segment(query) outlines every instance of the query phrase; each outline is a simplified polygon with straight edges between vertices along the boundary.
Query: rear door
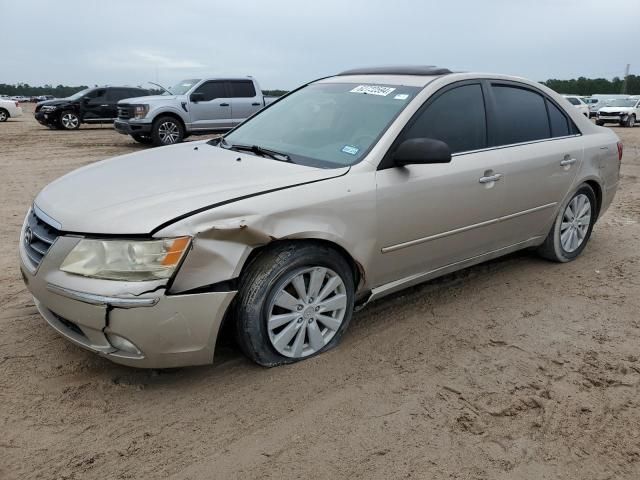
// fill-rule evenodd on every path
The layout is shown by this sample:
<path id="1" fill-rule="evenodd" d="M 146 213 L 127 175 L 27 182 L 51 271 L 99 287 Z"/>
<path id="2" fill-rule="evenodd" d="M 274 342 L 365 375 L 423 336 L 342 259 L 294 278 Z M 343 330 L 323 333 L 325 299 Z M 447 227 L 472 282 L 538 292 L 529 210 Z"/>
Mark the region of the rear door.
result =
<path id="1" fill-rule="evenodd" d="M 488 119 L 493 128 L 489 141 L 492 147 L 500 150 L 505 158 L 503 169 L 505 197 L 500 213 L 504 227 L 503 231 L 510 243 L 522 242 L 537 236 L 546 235 L 560 203 L 569 191 L 583 158 L 583 143 L 577 128 L 561 107 L 537 89 L 515 82 L 491 81 L 488 90 Z"/>
<path id="2" fill-rule="evenodd" d="M 454 83 L 433 95 L 411 120 L 395 142 L 388 155 L 404 140 L 411 138 L 434 138 L 447 142 L 453 154 L 451 163 L 445 164 L 408 165 L 404 167 L 388 165 L 386 157 L 376 174 L 379 248 L 382 253 L 378 265 L 380 270 L 376 272 L 376 283 L 382 284 L 446 266 L 501 248 L 505 242 L 497 219 L 503 210 L 505 185 L 501 176 L 504 169 L 504 160 L 500 151 L 487 150 L 488 134 L 484 101 L 484 89 L 480 81 Z"/>
<path id="3" fill-rule="evenodd" d="M 232 111 L 234 124 L 238 124 L 259 110 L 263 106 L 262 101 L 262 96 L 256 90 L 253 80 L 232 80 L 228 82 L 230 95 L 232 98 Z"/>
<path id="4" fill-rule="evenodd" d="M 128 98 L 132 98 L 138 95 L 132 92 L 138 92 L 138 90 L 133 90 L 129 88 L 121 88 L 117 87 L 108 89 L 106 99 L 105 105 L 103 112 L 106 118 L 115 119 L 117 116 L 117 103 L 121 100 Z"/>
<path id="5" fill-rule="evenodd" d="M 203 83 L 195 89 L 193 93 L 202 93 L 203 99 L 196 102 L 189 99 L 189 109 L 193 130 L 210 130 L 231 128 L 233 126 L 231 98 L 229 96 L 226 81 L 222 80 L 211 80 Z"/>

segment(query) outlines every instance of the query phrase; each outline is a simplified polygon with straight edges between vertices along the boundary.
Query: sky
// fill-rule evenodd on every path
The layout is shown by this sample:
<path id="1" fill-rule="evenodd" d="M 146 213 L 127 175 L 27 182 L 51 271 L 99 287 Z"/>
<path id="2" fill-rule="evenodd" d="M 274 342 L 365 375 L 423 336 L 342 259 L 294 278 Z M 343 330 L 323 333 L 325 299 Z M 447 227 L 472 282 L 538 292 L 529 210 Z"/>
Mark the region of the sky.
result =
<path id="1" fill-rule="evenodd" d="M 140 85 L 149 80 L 172 86 L 182 79 L 234 75 L 252 75 L 264 89 L 291 89 L 308 81 L 351 68 L 378 65 L 439 65 L 455 70 L 511 74 L 534 79 L 623 76 L 626 64 L 631 63 L 631 73 L 640 74 L 640 52 L 636 40 L 640 31 L 640 0 L 271 0 L 267 1 L 229 0 L 0 0 L 0 83 L 87 85 Z"/>

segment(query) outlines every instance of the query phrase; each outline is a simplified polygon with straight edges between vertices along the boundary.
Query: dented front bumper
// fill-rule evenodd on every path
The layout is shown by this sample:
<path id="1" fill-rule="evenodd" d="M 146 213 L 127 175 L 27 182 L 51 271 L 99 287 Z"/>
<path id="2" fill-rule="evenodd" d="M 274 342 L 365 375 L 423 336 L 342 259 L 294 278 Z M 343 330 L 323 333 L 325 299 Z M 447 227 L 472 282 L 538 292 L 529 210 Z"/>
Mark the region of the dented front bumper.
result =
<path id="1" fill-rule="evenodd" d="M 165 368 L 212 363 L 217 335 L 226 311 L 236 292 L 230 291 L 175 295 L 166 295 L 166 280 L 150 282 L 122 282 L 89 278 L 68 274 L 59 270 L 60 263 L 77 242 L 78 238 L 61 236 L 57 239 L 38 267 L 34 268 L 22 255 L 21 269 L 25 283 L 33 296 L 38 310 L 52 328 L 74 343 L 120 364 L 145 368 Z"/>

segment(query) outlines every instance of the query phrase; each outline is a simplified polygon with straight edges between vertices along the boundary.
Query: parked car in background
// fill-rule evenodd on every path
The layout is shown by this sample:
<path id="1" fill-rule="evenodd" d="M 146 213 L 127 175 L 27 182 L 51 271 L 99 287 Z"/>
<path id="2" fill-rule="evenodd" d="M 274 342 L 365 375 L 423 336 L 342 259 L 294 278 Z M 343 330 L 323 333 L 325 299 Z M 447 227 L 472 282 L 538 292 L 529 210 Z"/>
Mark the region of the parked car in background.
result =
<path id="1" fill-rule="evenodd" d="M 17 102 L 24 103 L 29 101 L 29 97 L 24 96 L 20 95 L 15 95 L 17 96 L 12 96 L 11 99 Z"/>
<path id="2" fill-rule="evenodd" d="M 596 98 L 588 97 L 583 97 L 583 100 L 587 105 L 589 109 L 589 118 L 595 117 L 597 114 L 597 110 L 602 106 L 600 100 Z"/>
<path id="3" fill-rule="evenodd" d="M 138 98 L 132 98 L 119 102 L 117 119 L 114 123 L 114 127 L 119 133 L 131 135 L 136 141 L 157 146 L 178 143 L 190 135 L 205 134 L 215 132 L 224 132 L 234 127 L 276 99 L 263 96 L 257 81 L 252 78 L 208 78 L 183 80 L 161 95 Z"/>
<path id="4" fill-rule="evenodd" d="M 53 128 L 70 130 L 77 129 L 83 123 L 112 123 L 117 116 L 117 104 L 120 100 L 131 97 L 136 97 L 149 94 L 148 90 L 136 87 L 120 86 L 108 86 L 85 89 L 67 98 L 44 101 L 37 104 L 34 113 L 36 120 L 43 125 Z"/>
<path id="5" fill-rule="evenodd" d="M 601 126 L 607 123 L 616 123 L 622 126 L 629 127 L 633 127 L 640 116 L 640 99 L 636 98 L 628 98 L 626 99 L 614 99 L 608 106 L 600 108 L 597 115 L 596 124 Z"/>
<path id="6" fill-rule="evenodd" d="M 437 67 L 390 67 L 353 70 L 309 83 L 268 106 L 223 137 L 126 155 L 86 166 L 49 184 L 38 194 L 25 219 L 19 244 L 22 274 L 40 312 L 52 328 L 76 344 L 123 365 L 160 368 L 211 363 L 223 318 L 228 322 L 245 354 L 259 365 L 274 366 L 311 357 L 336 346 L 349 324 L 355 306 L 427 280 L 524 248 L 535 247 L 544 258 L 559 262 L 570 262 L 584 251 L 595 223 L 612 202 L 618 185 L 622 146 L 613 130 L 596 126 L 549 88 L 520 78 L 492 74 L 456 73 Z"/>
<path id="7" fill-rule="evenodd" d="M 584 115 L 585 115 L 588 119 L 590 115 L 590 111 L 588 106 L 580 96 L 572 95 L 563 95 L 565 99 L 566 99 L 577 109 Z"/>
<path id="8" fill-rule="evenodd" d="M 19 102 L 9 99 L 4 98 L 0 98 L 0 122 L 6 122 L 10 118 L 14 118 L 22 116 L 23 114 L 22 108 L 20 107 Z"/>

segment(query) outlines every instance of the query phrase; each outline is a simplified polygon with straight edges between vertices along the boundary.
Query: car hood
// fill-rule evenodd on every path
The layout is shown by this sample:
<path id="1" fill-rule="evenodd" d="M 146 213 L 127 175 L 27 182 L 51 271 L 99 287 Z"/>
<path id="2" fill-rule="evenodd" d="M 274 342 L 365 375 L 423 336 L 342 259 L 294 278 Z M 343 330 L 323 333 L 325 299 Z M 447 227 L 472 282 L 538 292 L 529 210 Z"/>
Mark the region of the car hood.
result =
<path id="1" fill-rule="evenodd" d="M 610 112 L 628 112 L 633 110 L 633 107 L 603 107 L 598 111 L 603 113 Z"/>
<path id="2" fill-rule="evenodd" d="M 49 106 L 67 104 L 71 102 L 73 102 L 73 100 L 65 99 L 51 99 L 53 100 L 49 100 L 38 102 L 36 105 L 39 107 L 45 106 L 45 105 Z"/>
<path id="3" fill-rule="evenodd" d="M 147 150 L 98 162 L 71 172 L 46 186 L 36 197 L 35 205 L 47 215 L 60 224 L 55 226 L 66 232 L 94 234 L 148 234 L 157 227 L 196 210 L 277 189 L 287 188 L 304 183 L 334 178 L 347 172 L 349 168 L 325 169 L 309 167 L 227 150 L 209 145 L 203 141 Z"/>
<path id="4" fill-rule="evenodd" d="M 141 104 L 153 102 L 165 102 L 179 98 L 179 96 L 175 95 L 149 95 L 151 96 L 146 96 L 130 98 L 124 99 L 119 101 L 118 104 Z"/>

